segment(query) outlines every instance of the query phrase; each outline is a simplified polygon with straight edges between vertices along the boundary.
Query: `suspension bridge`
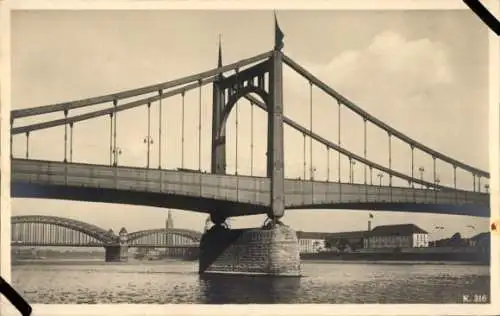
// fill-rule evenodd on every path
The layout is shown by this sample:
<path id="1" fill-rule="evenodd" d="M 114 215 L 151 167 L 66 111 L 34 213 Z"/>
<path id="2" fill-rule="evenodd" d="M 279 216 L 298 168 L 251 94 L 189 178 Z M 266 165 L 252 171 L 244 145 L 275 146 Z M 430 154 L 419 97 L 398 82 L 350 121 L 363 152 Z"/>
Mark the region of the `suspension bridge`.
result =
<path id="1" fill-rule="evenodd" d="M 285 210 L 302 209 L 328 209 L 381 210 L 448 214 L 490 217 L 488 182 L 490 173 L 434 149 L 397 130 L 369 113 L 332 88 L 282 51 L 283 35 L 276 22 L 276 42 L 273 50 L 224 65 L 220 43 L 217 67 L 181 78 L 130 90 L 73 101 L 11 111 L 11 149 L 15 139 L 24 137 L 25 155 L 11 157 L 12 197 L 74 200 L 152 206 L 207 213 L 215 224 L 221 224 L 230 217 L 265 213 L 274 224 L 285 214 Z M 118 162 L 122 151 L 117 140 L 121 114 L 142 107 L 147 113 L 145 145 L 147 149 L 146 167 L 128 166 Z M 73 132 L 83 123 L 92 120 L 99 120 L 108 128 L 108 134 L 93 140 L 97 143 L 107 142 L 108 159 L 97 164 L 79 160 L 75 153 L 86 149 L 75 149 Z M 308 101 L 301 106 L 309 109 L 309 126 L 304 126 L 285 114 L 287 101 L 284 97 L 284 80 L 283 71 L 285 67 L 305 80 L 309 92 Z M 30 151 L 30 137 L 39 131 L 64 127 L 60 140 L 65 154 L 56 161 L 35 157 Z M 167 99 L 177 98 L 181 116 L 173 118 L 181 123 L 181 152 L 165 150 L 167 143 L 175 141 L 165 135 L 167 111 L 164 107 Z M 244 158 L 250 160 L 250 168 L 244 172 L 238 164 L 238 154 L 241 150 L 238 108 L 249 103 L 250 144 Z M 326 120 L 332 135 L 327 136 L 316 131 L 312 118 L 324 115 L 315 111 L 314 92 L 323 94 L 338 114 L 335 118 Z M 387 149 L 385 162 L 371 157 L 368 151 L 368 127 L 386 136 Z M 303 144 L 293 143 L 303 148 L 303 155 L 286 155 L 285 126 L 302 136 Z M 362 125 L 361 137 L 350 139 L 344 136 L 352 127 L 341 124 L 344 112 L 354 114 Z M 312 144 L 322 147 L 327 166 L 326 177 L 317 179 L 317 168 L 313 162 L 319 160 Z M 197 122 L 190 119 L 186 125 L 185 109 L 190 105 L 186 103 L 189 93 L 194 94 L 198 111 Z M 198 149 L 197 166 L 188 169 L 184 164 L 186 147 Z M 23 120 L 61 112 L 63 118 L 21 124 Z M 234 138 L 233 172 L 228 172 L 228 137 Z M 198 131 L 197 144 L 184 142 L 186 131 L 193 127 Z M 303 174 L 298 177 L 287 177 L 291 172 L 285 166 L 303 165 Z M 432 161 L 431 172 L 415 162 L 416 154 Z M 253 168 L 258 157 L 266 162 L 265 174 L 257 174 Z M 210 144 L 210 167 L 204 169 L 202 150 Z M 181 154 L 180 165 L 167 167 L 166 161 L 174 154 Z M 157 167 L 151 165 L 151 147 L 153 143 L 158 149 Z M 212 92 L 212 101 L 202 100 L 202 90 L 208 86 Z M 202 122 L 202 112 L 206 107 L 212 112 L 211 121 Z M 230 114 L 236 112 L 234 132 L 227 127 Z M 406 154 L 393 154 L 393 145 L 406 147 Z M 352 150 L 345 144 L 349 142 L 362 143 L 360 151 Z M 267 138 L 255 137 L 255 129 L 267 129 Z M 265 121 L 255 119 L 255 110 L 266 113 Z M 211 133 L 206 138 L 202 130 L 203 123 L 210 125 Z M 254 150 L 263 142 L 264 152 L 256 155 Z M 354 177 L 354 168 L 363 169 L 362 176 Z M 157 132 L 152 130 L 152 120 L 157 120 Z M 151 116 L 152 107 L 157 106 L 156 117 Z M 100 104 L 108 107 L 91 110 Z M 152 140 L 157 133 L 157 141 Z"/>

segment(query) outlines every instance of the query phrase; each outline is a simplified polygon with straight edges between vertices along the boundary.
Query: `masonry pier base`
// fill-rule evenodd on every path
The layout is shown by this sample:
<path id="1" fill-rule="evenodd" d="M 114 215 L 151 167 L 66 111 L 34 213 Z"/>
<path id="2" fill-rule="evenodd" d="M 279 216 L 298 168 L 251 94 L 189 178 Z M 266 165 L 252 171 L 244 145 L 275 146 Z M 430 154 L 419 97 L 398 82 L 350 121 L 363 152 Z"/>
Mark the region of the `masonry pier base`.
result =
<path id="1" fill-rule="evenodd" d="M 228 274 L 251 275 L 288 276 L 298 277 L 301 273 L 298 238 L 295 231 L 289 227 L 282 224 L 277 224 L 270 227 L 242 229 L 232 229 L 219 225 L 215 225 L 203 235 L 200 243 L 199 264 L 199 274 Z"/>
<path id="2" fill-rule="evenodd" d="M 127 262 L 128 260 L 128 247 L 124 246 L 116 245 L 112 246 L 106 246 L 105 249 L 105 262 Z"/>

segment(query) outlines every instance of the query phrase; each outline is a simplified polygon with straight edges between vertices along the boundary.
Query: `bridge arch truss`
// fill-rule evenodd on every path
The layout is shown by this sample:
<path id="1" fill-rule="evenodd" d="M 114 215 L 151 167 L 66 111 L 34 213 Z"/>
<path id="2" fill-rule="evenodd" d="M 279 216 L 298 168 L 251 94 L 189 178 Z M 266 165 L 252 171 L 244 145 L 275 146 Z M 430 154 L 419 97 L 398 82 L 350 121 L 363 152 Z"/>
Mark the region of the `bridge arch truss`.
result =
<path id="1" fill-rule="evenodd" d="M 200 232 L 184 229 L 169 228 L 169 229 L 162 228 L 158 229 L 142 230 L 128 234 L 128 247 L 160 247 L 191 246 L 195 246 L 199 244 L 202 235 Z"/>
<path id="2" fill-rule="evenodd" d="M 111 234 L 107 231 L 97 226 L 80 221 L 61 217 L 40 215 L 28 215 L 26 216 L 13 216 L 11 219 L 11 241 L 13 246 L 66 246 L 73 247 L 77 246 L 84 247 L 95 247 L 104 246 L 115 242 L 117 237 Z"/>

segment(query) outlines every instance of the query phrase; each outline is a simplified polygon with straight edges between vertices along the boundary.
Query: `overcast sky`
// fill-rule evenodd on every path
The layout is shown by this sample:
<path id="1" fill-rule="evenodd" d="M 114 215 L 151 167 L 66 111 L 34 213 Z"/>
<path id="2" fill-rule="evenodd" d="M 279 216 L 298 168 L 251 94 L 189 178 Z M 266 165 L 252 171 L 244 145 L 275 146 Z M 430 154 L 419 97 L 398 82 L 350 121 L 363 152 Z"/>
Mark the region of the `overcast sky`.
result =
<path id="1" fill-rule="evenodd" d="M 488 171 L 488 61 L 487 30 L 469 10 L 461 11 L 418 12 L 388 11 L 373 12 L 295 11 L 278 11 L 279 23 L 285 35 L 285 53 L 329 85 L 381 120 L 430 147 L 475 167 Z M 143 12 L 110 11 L 64 12 L 14 12 L 12 19 L 12 102 L 16 109 L 62 102 L 116 92 L 174 79 L 213 68 L 217 60 L 218 35 L 222 34 L 223 60 L 225 64 L 271 50 L 273 46 L 273 16 L 271 11 L 177 11 Z M 16 199 L 12 202 L 13 215 L 36 214 L 55 215 L 78 219 L 117 231 L 124 225 L 129 231 L 160 227 L 166 218 L 166 210 L 159 208 L 80 202 L 46 200 Z M 385 224 L 414 223 L 431 233 L 432 238 L 441 238 L 458 231 L 467 236 L 488 229 L 488 220 L 470 217 L 376 211 L 373 226 Z M 283 220 L 297 230 L 318 231 L 366 230 L 369 212 L 344 210 L 324 211 L 294 210 L 287 212 Z M 118 123 L 118 146 L 124 151 L 119 159 L 120 165 L 145 166 L 147 151 L 142 139 L 147 135 L 147 109 L 143 107 L 136 110 L 120 113 Z M 76 124 L 74 132 L 74 162 L 109 164 L 109 118 Z M 163 122 L 162 167 L 176 168 L 181 166 L 181 98 L 176 97 L 163 102 Z M 309 126 L 309 96 L 308 83 L 284 67 L 284 96 L 285 114 L 305 126 Z M 338 137 L 338 110 L 335 101 L 315 89 L 313 93 L 313 130 L 336 144 Z M 198 169 L 198 90 L 186 95 L 184 167 Z M 30 158 L 63 160 L 63 127 L 34 133 L 30 138 Z M 238 106 L 238 174 L 250 174 L 250 105 L 242 101 Z M 295 178 L 303 175 L 303 140 L 301 135 L 285 128 L 286 176 Z M 341 116 L 342 145 L 363 156 L 363 121 L 343 108 Z M 263 112 L 256 110 L 254 120 L 254 174 L 265 174 L 266 121 Z M 211 87 L 202 89 L 202 170 L 210 167 Z M 368 159 L 388 166 L 388 140 L 386 134 L 368 124 Z M 175 227 L 202 230 L 206 215 L 173 209 Z M 410 174 L 410 148 L 397 141 L 392 142 L 392 164 L 397 170 Z M 313 165 L 317 179 L 327 178 L 327 155 L 323 145 L 313 144 Z M 235 172 L 235 116 L 234 110 L 228 122 L 228 173 Z M 153 103 L 151 165 L 158 167 L 158 105 Z M 416 151 L 414 167 L 424 166 L 426 180 L 432 181 L 432 159 Z M 232 219 L 233 225 L 241 227 L 261 225 L 265 215 Z M 438 174 L 442 184 L 452 186 L 452 167 L 438 163 Z M 25 136 L 16 136 L 14 143 L 14 154 L 21 157 L 25 152 Z M 330 179 L 337 179 L 337 153 L 330 153 Z M 458 172 L 458 186 L 471 188 L 472 177 Z M 16 122 L 16 126 L 30 122 L 63 117 L 61 113 Z M 357 182 L 364 182 L 363 166 L 357 165 L 353 173 Z M 348 180 L 348 165 L 345 158 L 342 162 L 342 178 Z M 311 166 L 307 141 L 306 169 Z M 444 226 L 445 230 L 436 232 L 434 226 Z M 408 185 L 395 179 L 394 185 Z"/>

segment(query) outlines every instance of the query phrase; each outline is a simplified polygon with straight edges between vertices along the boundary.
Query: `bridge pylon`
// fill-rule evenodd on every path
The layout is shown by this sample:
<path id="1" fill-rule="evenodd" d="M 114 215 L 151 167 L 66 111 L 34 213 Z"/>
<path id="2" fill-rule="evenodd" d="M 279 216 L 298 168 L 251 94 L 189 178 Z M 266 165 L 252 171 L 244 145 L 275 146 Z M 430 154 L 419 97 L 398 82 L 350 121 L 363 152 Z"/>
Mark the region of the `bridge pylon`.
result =
<path id="1" fill-rule="evenodd" d="M 128 261 L 128 232 L 123 226 L 119 232 L 118 238 L 114 242 L 104 246 L 105 250 L 105 262 L 124 262 Z"/>
<path id="2" fill-rule="evenodd" d="M 267 176 L 271 181 L 271 205 L 267 213 L 270 219 L 277 220 L 284 215 L 284 142 L 283 119 L 283 103 L 282 52 L 275 50 L 270 58 L 254 66 L 244 70 L 236 69 L 234 74 L 227 77 L 221 75 L 213 82 L 212 140 L 211 163 L 211 171 L 215 174 L 226 174 L 226 123 L 230 113 L 238 100 L 252 93 L 257 94 L 267 106 L 268 118 L 267 153 Z M 228 212 L 215 208 L 211 213 L 211 219 L 216 225 L 224 222 Z M 269 79 L 267 86 L 265 80 L 266 74 Z"/>
<path id="3" fill-rule="evenodd" d="M 283 55 L 281 51 L 282 44 L 276 46 L 269 59 L 244 70 L 235 69 L 235 73 L 227 77 L 219 75 L 213 84 L 213 110 L 211 170 L 213 174 L 226 174 L 226 123 L 231 111 L 239 99 L 252 93 L 258 95 L 266 106 L 267 114 L 267 176 L 270 180 L 270 202 L 267 211 L 268 219 L 262 227 L 246 229 L 232 229 L 227 225 L 223 225 L 229 214 L 228 210 L 212 208 L 210 220 L 216 224 L 205 232 L 200 242 L 199 273 L 225 273 L 300 276 L 300 262 L 299 247 L 296 232 L 279 221 L 285 212 L 284 177 L 283 78 Z M 219 67 L 221 67 L 221 51 L 219 46 Z M 268 81 L 266 85 L 266 74 Z"/>

